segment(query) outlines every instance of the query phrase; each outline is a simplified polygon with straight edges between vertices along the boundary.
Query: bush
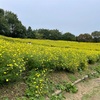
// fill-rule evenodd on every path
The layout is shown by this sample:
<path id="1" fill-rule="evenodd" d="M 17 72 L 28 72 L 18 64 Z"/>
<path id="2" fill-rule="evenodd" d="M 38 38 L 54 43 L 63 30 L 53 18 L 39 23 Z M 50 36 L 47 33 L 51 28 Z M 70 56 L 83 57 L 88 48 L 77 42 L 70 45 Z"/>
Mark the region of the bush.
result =
<path id="1" fill-rule="evenodd" d="M 75 87 L 77 86 L 72 85 L 72 83 L 62 82 L 64 83 L 59 84 L 55 87 L 57 87 L 57 89 L 68 92 L 76 93 L 78 90 L 79 89 Z"/>
<path id="2" fill-rule="evenodd" d="M 26 90 L 26 94 L 28 98 L 32 98 L 33 97 L 38 99 L 43 96 L 47 94 L 48 92 L 48 87 L 46 83 L 47 81 L 46 75 L 48 71 L 46 70 L 48 69 L 44 69 L 38 70 L 38 68 L 32 70 L 31 71 L 27 80 L 28 89 Z"/>
<path id="3" fill-rule="evenodd" d="M 0 60 L 0 84 L 2 84 L 10 81 L 14 81 L 18 79 L 18 77 L 19 79 L 22 73 L 25 69 L 24 65 L 24 61 L 19 55 L 17 58 L 17 54 L 15 57 L 14 55 L 14 59 L 12 55 L 11 57 L 11 54 L 7 54 L 5 53 L 1 55 Z"/>

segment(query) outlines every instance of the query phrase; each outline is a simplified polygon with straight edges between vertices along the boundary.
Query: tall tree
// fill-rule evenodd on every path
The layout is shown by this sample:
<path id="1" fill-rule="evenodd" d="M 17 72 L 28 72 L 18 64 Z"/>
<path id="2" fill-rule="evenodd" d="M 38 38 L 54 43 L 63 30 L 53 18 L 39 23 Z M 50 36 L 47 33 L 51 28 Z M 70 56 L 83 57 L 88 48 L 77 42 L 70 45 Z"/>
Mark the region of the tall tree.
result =
<path id="1" fill-rule="evenodd" d="M 95 31 L 91 33 L 91 34 L 93 38 L 94 42 L 100 42 L 100 31 Z"/>
<path id="2" fill-rule="evenodd" d="M 5 20 L 4 11 L 3 9 L 0 9 L 0 34 L 3 35 L 8 35 L 8 34 L 10 30 L 9 31 L 9 26 L 6 19 Z"/>
<path id="3" fill-rule="evenodd" d="M 62 40 L 75 41 L 76 39 L 75 35 L 71 34 L 73 33 L 68 32 L 62 35 Z"/>
<path id="4" fill-rule="evenodd" d="M 60 40 L 62 36 L 62 34 L 59 30 L 55 29 L 51 30 L 50 29 L 49 39 L 54 40 Z"/>
<path id="5" fill-rule="evenodd" d="M 35 30 L 34 32 L 30 26 L 29 26 L 27 30 L 27 38 L 35 38 Z"/>
<path id="6" fill-rule="evenodd" d="M 7 11 L 6 10 L 5 17 L 9 25 L 10 29 L 10 33 L 13 34 L 14 34 L 14 30 L 16 26 L 16 22 L 17 24 L 18 22 L 17 14 L 16 16 L 14 13 Z"/>
<path id="7" fill-rule="evenodd" d="M 41 35 L 43 39 L 49 39 L 49 35 L 50 33 L 48 29 L 39 29 L 38 31 L 38 35 L 39 33 Z"/>
<path id="8" fill-rule="evenodd" d="M 26 36 L 26 27 L 22 25 L 20 21 L 17 23 L 15 23 L 15 26 L 13 31 L 11 35 L 12 37 L 16 37 L 25 38 Z"/>
<path id="9" fill-rule="evenodd" d="M 4 10 L 0 8 L 0 17 L 1 15 L 4 16 Z"/>
<path id="10" fill-rule="evenodd" d="M 91 42 L 92 40 L 92 36 L 90 34 L 86 33 L 82 34 L 81 34 L 77 37 L 77 41 L 86 42 Z"/>
<path id="11" fill-rule="evenodd" d="M 5 11 L 2 9 L 0 9 L 0 34 L 13 37 L 21 37 L 22 38 L 26 36 L 26 27 L 22 25 L 21 21 L 19 21 L 19 18 L 18 20 L 17 15 L 9 11 Z"/>
<path id="12" fill-rule="evenodd" d="M 21 21 L 19 21 L 19 18 L 18 20 L 17 15 L 9 11 L 5 11 L 5 18 L 9 26 L 9 31 L 10 29 L 9 36 L 14 37 L 25 37 L 26 33 L 26 29 L 25 26 L 22 25 Z"/>

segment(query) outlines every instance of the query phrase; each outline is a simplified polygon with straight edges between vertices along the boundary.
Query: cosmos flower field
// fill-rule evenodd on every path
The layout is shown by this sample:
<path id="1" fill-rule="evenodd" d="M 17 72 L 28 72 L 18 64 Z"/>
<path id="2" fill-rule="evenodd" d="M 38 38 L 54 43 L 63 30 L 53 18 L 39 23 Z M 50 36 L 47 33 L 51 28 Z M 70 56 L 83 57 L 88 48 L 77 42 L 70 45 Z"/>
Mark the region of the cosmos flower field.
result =
<path id="1" fill-rule="evenodd" d="M 88 68 L 88 64 L 91 64 L 96 62 L 100 60 L 100 44 L 98 43 L 88 43 L 76 42 L 64 41 L 42 40 L 23 39 L 4 37 L 5 36 L 0 36 L 0 84 L 4 83 L 5 82 L 14 81 L 21 76 L 24 71 L 38 68 L 39 69 L 46 68 L 44 69 L 65 70 L 73 72 L 80 70 L 84 70 Z"/>

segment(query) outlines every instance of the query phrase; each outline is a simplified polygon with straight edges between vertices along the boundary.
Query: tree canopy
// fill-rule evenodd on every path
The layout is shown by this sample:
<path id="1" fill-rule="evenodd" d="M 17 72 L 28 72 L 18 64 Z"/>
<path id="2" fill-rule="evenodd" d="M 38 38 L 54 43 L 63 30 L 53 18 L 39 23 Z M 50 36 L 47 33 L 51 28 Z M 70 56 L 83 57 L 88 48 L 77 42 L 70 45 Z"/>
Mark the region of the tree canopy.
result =
<path id="1" fill-rule="evenodd" d="M 91 34 L 93 38 L 94 42 L 100 42 L 100 31 L 95 31 L 91 33 Z"/>
<path id="2" fill-rule="evenodd" d="M 62 38 L 63 40 L 74 41 L 76 40 L 75 34 L 74 36 L 72 33 L 68 32 L 64 34 L 63 33 Z"/>
<path id="3" fill-rule="evenodd" d="M 39 39 L 44 39 L 59 40 L 75 41 L 84 42 L 100 42 L 100 31 L 95 31 L 90 34 L 88 33 L 79 34 L 79 36 L 75 36 L 75 35 L 69 32 L 65 32 L 64 34 L 57 29 L 37 29 L 33 30 L 30 25 L 28 28 L 25 27 L 18 18 L 17 15 L 10 11 L 4 11 L 4 10 L 0 8 L 0 35 L 3 35 L 16 38 L 24 38 Z"/>
<path id="4" fill-rule="evenodd" d="M 0 34 L 3 35 L 13 37 L 25 37 L 26 32 L 26 28 L 23 24 L 22 26 L 21 20 L 20 22 L 19 20 L 16 14 L 15 14 L 10 11 L 5 11 L 2 9 L 0 9 Z"/>
<path id="5" fill-rule="evenodd" d="M 77 38 L 78 41 L 83 42 L 91 42 L 92 40 L 92 36 L 90 34 L 86 33 L 82 34 L 80 34 Z"/>

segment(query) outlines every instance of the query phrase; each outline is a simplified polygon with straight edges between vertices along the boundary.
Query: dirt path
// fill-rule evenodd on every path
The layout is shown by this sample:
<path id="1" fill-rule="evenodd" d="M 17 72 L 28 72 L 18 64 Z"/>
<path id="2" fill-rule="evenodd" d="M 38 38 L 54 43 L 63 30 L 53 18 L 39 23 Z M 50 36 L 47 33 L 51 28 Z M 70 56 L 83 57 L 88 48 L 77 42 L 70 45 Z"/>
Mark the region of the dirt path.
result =
<path id="1" fill-rule="evenodd" d="M 7 100 L 9 99 L 4 99 L 2 98 L 6 98 L 6 97 L 10 99 L 8 100 L 17 100 L 14 98 L 23 96 L 26 88 L 26 84 L 23 82 L 17 82 L 19 83 L 12 84 L 8 85 L 10 86 L 6 85 L 2 87 L 0 87 L 0 100 Z"/>
<path id="2" fill-rule="evenodd" d="M 96 78 L 98 79 L 93 79 L 86 81 L 80 83 L 76 85 L 78 88 L 78 92 L 75 94 L 70 93 L 66 93 L 64 96 L 66 97 L 66 100 L 100 100 L 100 78 Z M 88 96 L 88 98 L 87 99 L 83 96 Z M 92 99 L 89 99 L 90 98 Z"/>

